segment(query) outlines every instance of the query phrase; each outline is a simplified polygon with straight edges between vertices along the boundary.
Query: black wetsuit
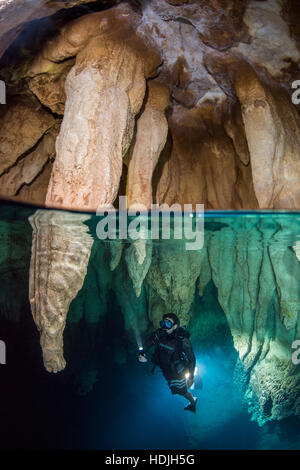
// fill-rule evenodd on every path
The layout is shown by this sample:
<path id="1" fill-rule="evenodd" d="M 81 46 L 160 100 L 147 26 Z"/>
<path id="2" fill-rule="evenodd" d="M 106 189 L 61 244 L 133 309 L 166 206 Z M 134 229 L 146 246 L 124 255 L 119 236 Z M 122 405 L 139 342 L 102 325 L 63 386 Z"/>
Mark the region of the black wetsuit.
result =
<path id="1" fill-rule="evenodd" d="M 177 327 L 171 334 L 167 334 L 166 331 L 161 328 L 155 331 L 146 342 L 144 346 L 144 350 L 145 352 L 153 346 L 155 346 L 154 352 L 152 358 L 153 363 L 160 367 L 168 383 L 172 393 L 184 395 L 187 393 L 187 381 L 185 377 L 185 373 L 189 372 L 192 378 L 194 374 L 195 364 L 195 357 L 191 343 L 189 338 L 190 334 L 185 328 Z"/>

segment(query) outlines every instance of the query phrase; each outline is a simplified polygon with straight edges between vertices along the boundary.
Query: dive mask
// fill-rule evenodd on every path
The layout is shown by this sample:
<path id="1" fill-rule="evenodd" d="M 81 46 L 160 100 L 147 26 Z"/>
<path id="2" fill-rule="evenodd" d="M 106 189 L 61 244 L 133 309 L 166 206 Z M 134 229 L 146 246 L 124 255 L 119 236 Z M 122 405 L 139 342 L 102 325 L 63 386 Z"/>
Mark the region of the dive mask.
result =
<path id="1" fill-rule="evenodd" d="M 173 326 L 173 322 L 171 320 L 167 319 L 164 319 L 160 321 L 160 327 L 164 329 L 168 329 L 167 330 L 172 328 Z"/>

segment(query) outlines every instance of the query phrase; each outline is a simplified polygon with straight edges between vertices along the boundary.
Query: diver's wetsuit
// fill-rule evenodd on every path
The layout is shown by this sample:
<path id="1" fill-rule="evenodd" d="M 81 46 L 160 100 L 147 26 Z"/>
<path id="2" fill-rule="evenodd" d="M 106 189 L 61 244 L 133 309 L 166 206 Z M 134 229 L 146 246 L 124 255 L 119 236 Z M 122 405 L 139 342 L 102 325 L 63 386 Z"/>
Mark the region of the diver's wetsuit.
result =
<path id="1" fill-rule="evenodd" d="M 191 343 L 189 338 L 190 334 L 185 328 L 179 327 L 169 334 L 167 334 L 165 330 L 161 328 L 155 331 L 146 342 L 144 346 L 144 350 L 145 352 L 153 346 L 156 346 L 152 358 L 153 363 L 160 367 L 167 381 L 172 393 L 175 394 L 185 395 L 187 392 L 187 381 L 185 377 L 185 373 L 189 372 L 192 378 L 194 374 L 195 364 L 195 357 Z"/>

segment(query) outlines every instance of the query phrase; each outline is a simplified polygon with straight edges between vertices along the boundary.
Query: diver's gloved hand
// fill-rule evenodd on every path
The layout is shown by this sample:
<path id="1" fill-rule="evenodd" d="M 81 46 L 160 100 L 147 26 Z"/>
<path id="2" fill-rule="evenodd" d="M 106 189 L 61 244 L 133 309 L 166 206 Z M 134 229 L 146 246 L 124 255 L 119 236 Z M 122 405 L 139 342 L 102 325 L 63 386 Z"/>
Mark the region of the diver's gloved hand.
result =
<path id="1" fill-rule="evenodd" d="M 138 358 L 139 362 L 143 362 L 144 363 L 148 361 L 145 355 L 143 354 L 139 354 Z"/>

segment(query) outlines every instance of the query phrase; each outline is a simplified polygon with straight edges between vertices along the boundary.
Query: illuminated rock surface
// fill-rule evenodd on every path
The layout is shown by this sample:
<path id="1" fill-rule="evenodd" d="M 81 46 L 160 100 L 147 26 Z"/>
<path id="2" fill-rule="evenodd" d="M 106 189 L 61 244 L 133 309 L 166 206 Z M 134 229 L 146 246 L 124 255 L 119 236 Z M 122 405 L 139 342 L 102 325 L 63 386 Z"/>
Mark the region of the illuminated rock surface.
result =
<path id="1" fill-rule="evenodd" d="M 152 191 L 152 176 L 167 139 L 168 125 L 165 115 L 165 110 L 169 103 L 169 92 L 168 88 L 159 84 L 154 81 L 149 82 L 147 102 L 141 116 L 137 122 L 137 129 L 132 156 L 130 160 L 128 174 L 128 208 L 139 207 L 139 204 L 150 210 L 153 202 Z"/>
<path id="2" fill-rule="evenodd" d="M 32 249 L 30 267 L 29 297 L 31 305 L 32 315 L 40 333 L 40 339 L 45 367 L 50 372 L 58 372 L 66 366 L 63 354 L 63 332 L 70 303 L 81 289 L 86 273 L 93 239 L 87 234 L 87 227 L 83 224 L 89 217 L 85 215 L 51 211 L 38 210 L 30 219 L 33 231 Z"/>
<path id="3" fill-rule="evenodd" d="M 294 208 L 299 206 L 299 116 L 297 107 L 291 101 L 291 85 L 297 78 L 297 65 L 300 59 L 299 47 L 300 29 L 295 1 L 220 1 L 172 2 L 164 0 L 117 2 L 112 1 L 86 2 L 32 2 L 26 10 L 21 0 L 12 0 L 1 5 L 2 23 L 2 61 L 0 65 L 0 76 L 7 84 L 8 99 L 1 125 L 5 141 L 14 140 L 15 126 L 7 126 L 7 117 L 19 112 L 26 120 L 32 109 L 38 109 L 37 100 L 43 105 L 41 123 L 35 123 L 32 117 L 28 119 L 26 137 L 12 150 L 4 146 L 1 160 L 4 169 L 28 158 L 13 177 L 14 185 L 3 183 L 3 195 L 52 206 L 94 211 L 99 205 L 115 203 L 118 195 L 127 193 L 130 202 L 148 205 L 152 202 L 203 204 L 209 209 Z M 56 155 L 41 170 L 41 164 L 50 158 L 45 148 L 37 157 L 34 146 L 45 131 L 42 124 L 46 121 L 60 128 L 56 144 Z M 35 167 L 24 175 L 23 167 Z"/>
<path id="4" fill-rule="evenodd" d="M 300 195 L 297 183 L 300 165 L 299 157 L 300 145 L 300 140 L 297 130 L 300 125 L 300 118 L 295 106 L 291 102 L 290 98 L 277 91 L 272 92 L 262 85 L 249 67 L 244 73 L 243 70 L 237 72 L 236 85 L 236 91 L 242 106 L 242 112 L 249 149 L 252 169 L 254 189 L 260 207 L 289 208 L 298 208 L 300 204 Z"/>

